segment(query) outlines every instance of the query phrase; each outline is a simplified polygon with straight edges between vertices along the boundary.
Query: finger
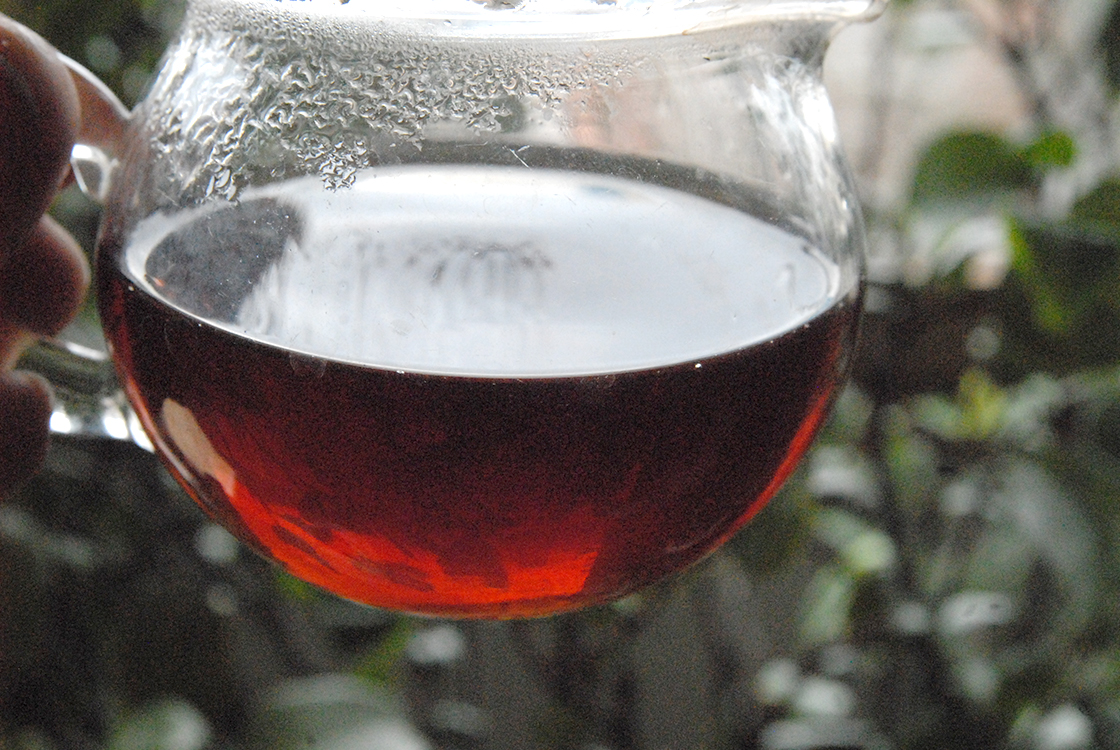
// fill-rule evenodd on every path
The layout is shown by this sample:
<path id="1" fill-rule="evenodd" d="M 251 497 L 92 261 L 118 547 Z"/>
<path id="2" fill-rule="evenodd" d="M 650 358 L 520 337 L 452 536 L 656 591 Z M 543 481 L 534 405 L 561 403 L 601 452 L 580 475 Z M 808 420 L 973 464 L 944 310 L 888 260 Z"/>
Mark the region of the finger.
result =
<path id="1" fill-rule="evenodd" d="M 0 377 L 14 368 L 21 354 L 36 341 L 36 338 L 21 327 L 0 319 Z M 0 410 L 3 410 L 3 402 L 0 402 Z"/>
<path id="2" fill-rule="evenodd" d="M 35 33 L 0 14 L 0 266 L 22 245 L 40 215 L 44 213 L 67 171 L 70 153 L 79 126 L 80 108 L 76 90 L 68 72 L 53 49 Z"/>
<path id="3" fill-rule="evenodd" d="M 24 248 L 12 255 L 0 269 L 0 318 L 39 336 L 51 336 L 57 334 L 67 325 L 79 308 L 89 284 L 90 273 L 84 253 L 70 235 L 49 217 L 43 217 L 35 228 Z"/>
<path id="4" fill-rule="evenodd" d="M 0 498 L 16 485 L 32 476 L 44 460 L 48 442 L 48 433 L 51 410 L 50 391 L 44 382 L 36 376 L 20 373 L 8 373 L 0 376 Z"/>

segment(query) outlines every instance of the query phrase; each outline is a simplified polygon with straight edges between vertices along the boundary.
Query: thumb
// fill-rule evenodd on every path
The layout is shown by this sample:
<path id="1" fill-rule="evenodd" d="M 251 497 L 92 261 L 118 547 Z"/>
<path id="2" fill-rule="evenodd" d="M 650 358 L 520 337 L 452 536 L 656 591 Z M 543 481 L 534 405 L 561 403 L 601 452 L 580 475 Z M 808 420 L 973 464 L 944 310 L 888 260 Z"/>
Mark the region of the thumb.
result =
<path id="1" fill-rule="evenodd" d="M 21 247 L 49 205 L 68 168 L 70 152 L 78 130 L 80 114 L 79 100 L 71 77 L 53 48 L 32 31 L 0 14 L 0 266 L 4 265 L 11 254 Z"/>

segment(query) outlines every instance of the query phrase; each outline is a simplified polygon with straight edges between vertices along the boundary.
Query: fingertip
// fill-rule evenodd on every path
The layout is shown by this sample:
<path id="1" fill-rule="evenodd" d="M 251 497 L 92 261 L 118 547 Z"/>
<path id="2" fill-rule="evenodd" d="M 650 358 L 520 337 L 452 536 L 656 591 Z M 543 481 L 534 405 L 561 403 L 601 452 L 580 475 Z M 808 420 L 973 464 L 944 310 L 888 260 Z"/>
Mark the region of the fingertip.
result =
<path id="1" fill-rule="evenodd" d="M 69 323 L 81 305 L 90 282 L 90 270 L 84 253 L 72 237 L 50 218 L 42 218 L 26 245 L 10 255 L 7 262 L 0 267 L 0 320 L 5 320 L 40 336 L 55 336 Z"/>
<path id="2" fill-rule="evenodd" d="M 38 471 L 45 457 L 49 439 L 49 427 L 52 408 L 50 388 L 42 378 L 28 373 L 14 372 L 0 375 L 0 497 L 6 494 L 14 487 L 30 478 Z"/>
<path id="3" fill-rule="evenodd" d="M 57 51 L 31 30 L 0 14 L 0 195 L 20 198 L 5 200 L 4 212 L 0 212 L 0 245 L 18 247 L 26 233 L 45 210 L 68 171 L 70 154 L 80 124 L 80 105 L 77 90 Z"/>

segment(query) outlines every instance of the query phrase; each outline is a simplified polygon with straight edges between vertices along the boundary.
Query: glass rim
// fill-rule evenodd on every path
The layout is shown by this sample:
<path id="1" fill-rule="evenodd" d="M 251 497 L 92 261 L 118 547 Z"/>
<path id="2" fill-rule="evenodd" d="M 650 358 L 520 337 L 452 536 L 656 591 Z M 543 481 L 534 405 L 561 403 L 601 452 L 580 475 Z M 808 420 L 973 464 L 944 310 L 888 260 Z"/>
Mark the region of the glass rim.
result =
<path id="1" fill-rule="evenodd" d="M 888 0 L 190 0 L 191 6 L 219 12 L 238 8 L 275 17 L 280 16 L 322 18 L 342 23 L 384 23 L 403 28 L 413 24 L 427 36 L 498 38 L 553 37 L 637 38 L 675 34 L 687 35 L 722 28 L 770 23 L 809 23 L 838 25 L 873 19 L 882 12 Z"/>

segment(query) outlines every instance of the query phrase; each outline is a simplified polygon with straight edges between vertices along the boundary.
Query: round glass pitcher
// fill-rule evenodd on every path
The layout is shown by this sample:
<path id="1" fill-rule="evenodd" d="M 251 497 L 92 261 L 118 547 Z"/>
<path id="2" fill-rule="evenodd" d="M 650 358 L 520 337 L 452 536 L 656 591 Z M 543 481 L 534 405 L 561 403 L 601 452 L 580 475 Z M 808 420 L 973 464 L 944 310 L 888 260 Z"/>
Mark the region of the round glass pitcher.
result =
<path id="1" fill-rule="evenodd" d="M 190 0 L 182 28 L 147 96 L 121 128 L 75 148 L 75 172 L 106 205 L 95 272 L 101 319 L 132 418 L 188 492 L 235 535 L 294 574 L 352 600 L 415 612 L 462 617 L 531 617 L 618 598 L 699 560 L 742 526 L 770 499 L 812 440 L 847 372 L 861 298 L 863 228 L 820 74 L 827 41 L 839 26 L 878 10 L 870 0 Z M 62 402 L 60 425 L 128 435 L 119 410 L 83 418 Z"/>

